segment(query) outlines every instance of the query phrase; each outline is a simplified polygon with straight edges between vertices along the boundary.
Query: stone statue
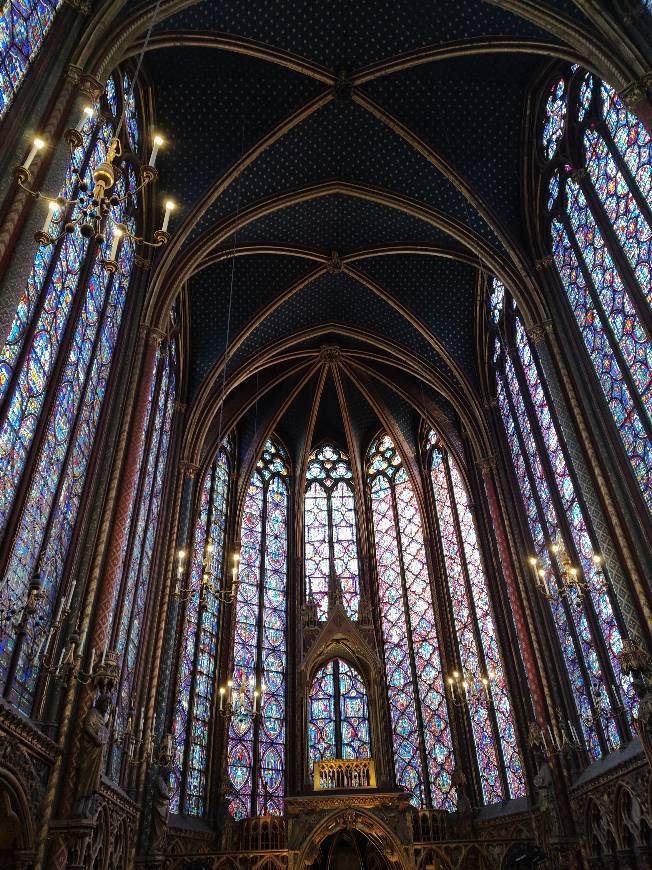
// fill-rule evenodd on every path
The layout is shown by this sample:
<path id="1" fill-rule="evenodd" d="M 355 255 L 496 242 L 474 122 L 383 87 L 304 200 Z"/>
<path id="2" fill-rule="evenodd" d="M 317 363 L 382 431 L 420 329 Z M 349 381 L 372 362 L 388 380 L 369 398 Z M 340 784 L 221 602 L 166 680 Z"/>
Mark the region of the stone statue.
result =
<path id="1" fill-rule="evenodd" d="M 78 776 L 73 809 L 73 816 L 81 818 L 92 818 L 96 813 L 96 795 L 100 780 L 103 763 L 104 749 L 108 742 L 109 736 L 109 731 L 107 727 L 108 716 L 111 705 L 111 698 L 109 694 L 101 693 L 86 715 L 80 743 L 79 754 Z"/>
<path id="2" fill-rule="evenodd" d="M 165 758 L 156 775 L 153 782 L 152 822 L 150 844 L 150 852 L 157 854 L 165 852 L 171 790 L 170 785 L 171 763 L 170 758 Z"/>

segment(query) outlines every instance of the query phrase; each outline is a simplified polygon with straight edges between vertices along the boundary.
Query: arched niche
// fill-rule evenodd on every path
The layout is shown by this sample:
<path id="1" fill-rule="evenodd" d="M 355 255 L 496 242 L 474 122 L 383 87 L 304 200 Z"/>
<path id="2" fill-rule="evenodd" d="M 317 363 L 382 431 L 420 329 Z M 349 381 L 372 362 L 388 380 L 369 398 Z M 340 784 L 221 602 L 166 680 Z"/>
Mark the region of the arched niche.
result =
<path id="1" fill-rule="evenodd" d="M 391 783 L 391 768 L 388 763 L 389 755 L 382 736 L 387 732 L 382 725 L 385 712 L 385 700 L 382 680 L 383 676 L 381 662 L 355 624 L 349 620 L 341 605 L 337 604 L 328 620 L 306 654 L 299 670 L 299 688 L 302 750 L 301 754 L 302 780 L 306 789 L 312 790 L 311 771 L 308 756 L 308 721 L 309 697 L 314 678 L 321 668 L 334 658 L 345 662 L 358 673 L 366 689 L 368 710 L 371 750 L 376 770 L 376 776 L 379 787 Z"/>
<path id="2" fill-rule="evenodd" d="M 21 870 L 25 867 L 30 866 L 33 859 L 35 846 L 33 825 L 26 794 L 18 779 L 9 771 L 0 769 L 0 817 L 2 821 L 0 825 L 0 866 L 6 870 Z"/>

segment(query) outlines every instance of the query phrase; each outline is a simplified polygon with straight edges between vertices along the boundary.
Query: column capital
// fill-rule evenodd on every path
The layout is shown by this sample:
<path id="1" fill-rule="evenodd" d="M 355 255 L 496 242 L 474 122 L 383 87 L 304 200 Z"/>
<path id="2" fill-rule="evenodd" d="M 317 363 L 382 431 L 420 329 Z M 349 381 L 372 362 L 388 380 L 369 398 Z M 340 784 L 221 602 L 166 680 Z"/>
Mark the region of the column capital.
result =
<path id="1" fill-rule="evenodd" d="M 147 343 L 151 345 L 157 346 L 161 344 L 165 337 L 165 333 L 156 327 L 145 323 L 140 325 L 140 333 L 142 338 L 144 338 Z"/>
<path id="2" fill-rule="evenodd" d="M 188 460 L 182 459 L 179 463 L 179 467 L 183 475 L 186 476 L 190 479 L 194 479 L 199 470 L 199 466 L 196 464 Z"/>
<path id="3" fill-rule="evenodd" d="M 527 327 L 526 330 L 528 337 L 532 340 L 535 345 L 537 345 L 545 341 L 547 335 L 551 334 L 553 323 L 551 319 L 547 319 L 539 322 Z"/>
<path id="4" fill-rule="evenodd" d="M 642 101 L 647 99 L 647 94 L 648 90 L 652 89 L 652 71 L 644 75 L 640 78 L 631 82 L 622 89 L 618 94 L 619 97 L 627 109 L 632 112 L 636 112 L 637 107 Z"/>
<path id="5" fill-rule="evenodd" d="M 534 264 L 536 270 L 540 272 L 550 267 L 554 264 L 554 258 L 552 254 L 547 255 L 547 256 L 537 259 Z"/>
<path id="6" fill-rule="evenodd" d="M 478 458 L 475 463 L 483 475 L 490 474 L 496 467 L 496 457 L 492 454 L 482 457 Z"/>

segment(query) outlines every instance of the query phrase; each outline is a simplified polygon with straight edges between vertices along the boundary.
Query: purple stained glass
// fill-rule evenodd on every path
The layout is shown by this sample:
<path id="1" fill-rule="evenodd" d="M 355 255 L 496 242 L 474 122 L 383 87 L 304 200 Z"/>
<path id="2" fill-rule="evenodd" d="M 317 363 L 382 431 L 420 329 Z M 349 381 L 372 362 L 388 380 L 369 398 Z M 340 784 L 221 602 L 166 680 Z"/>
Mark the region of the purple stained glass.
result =
<path id="1" fill-rule="evenodd" d="M 216 460 L 206 474 L 201 490 L 199 514 L 195 525 L 189 583 L 189 595 L 184 616 L 178 691 L 173 723 L 173 741 L 175 752 L 173 762 L 173 789 L 170 805 L 172 812 L 178 813 L 181 809 L 180 799 L 181 785 L 184 774 L 184 754 L 187 748 L 186 796 L 183 811 L 191 815 L 202 815 L 204 811 L 210 712 L 214 689 L 219 609 L 218 591 L 223 582 L 226 509 L 229 474 L 229 460 L 225 450 L 221 449 Z"/>
<path id="2" fill-rule="evenodd" d="M 255 814 L 283 814 L 285 779 L 286 620 L 288 476 L 287 456 L 273 441 L 268 440 L 249 484 L 244 506 L 240 538 L 240 562 L 233 655 L 232 699 L 237 709 L 229 723 L 227 762 L 231 789 L 230 812 L 237 820 Z M 260 692 L 260 715 L 252 717 L 252 685 Z"/>
<path id="3" fill-rule="evenodd" d="M 502 754 L 511 799 L 525 794 L 524 776 L 517 744 L 510 700 L 497 641 L 475 526 L 465 486 L 457 465 L 450 455 L 437 448 L 432 452 L 431 469 L 434 497 L 456 630 L 459 654 L 466 678 L 473 686 L 469 708 L 485 804 L 497 802 L 506 798 L 501 781 L 498 753 Z M 497 736 L 494 731 L 491 706 L 497 722 Z M 485 685 L 489 687 L 490 695 L 486 692 Z"/>
<path id="4" fill-rule="evenodd" d="M 424 774 L 420 758 L 421 745 L 427 762 L 427 771 L 433 807 L 454 810 L 455 798 L 451 782 L 454 760 L 439 654 L 434 608 L 426 559 L 420 513 L 411 484 L 401 459 L 388 435 L 383 435 L 370 446 L 366 470 L 370 487 L 383 633 L 386 673 L 392 722 L 397 782 L 412 793 L 413 805 L 425 806 Z M 418 703 L 423 724 L 423 734 L 419 728 L 417 714 Z"/>
<path id="5" fill-rule="evenodd" d="M 542 140 L 546 156 L 550 159 L 554 156 L 565 129 L 567 106 L 565 80 L 561 79 L 551 87 L 545 109 L 545 117 L 542 136 Z"/>
<path id="6" fill-rule="evenodd" d="M 23 80 L 30 64 L 37 54 L 51 26 L 57 11 L 63 0 L 6 0 L 0 12 L 0 119 L 4 116 Z"/>
<path id="7" fill-rule="evenodd" d="M 304 505 L 304 534 L 306 598 L 316 603 L 319 620 L 327 619 L 329 607 L 329 578 L 340 587 L 344 608 L 351 620 L 357 618 L 359 603 L 359 580 L 355 515 L 355 504 L 352 486 L 352 474 L 348 456 L 334 445 L 326 444 L 314 451 L 309 457 L 306 477 L 307 483 Z"/>
<path id="8" fill-rule="evenodd" d="M 600 284 L 602 306 L 606 307 L 605 315 L 596 308 L 588 289 L 586 279 L 564 225 L 560 220 L 553 220 L 551 227 L 554 259 L 568 300 L 635 475 L 648 506 L 652 511 L 652 444 L 617 359 L 612 349 L 604 318 L 608 316 L 626 361 L 631 360 L 633 378 L 640 393 L 641 400 L 648 409 L 652 406 L 652 381 L 647 361 L 651 346 L 639 336 L 636 319 L 629 316 L 627 294 L 612 292 L 606 279 Z"/>

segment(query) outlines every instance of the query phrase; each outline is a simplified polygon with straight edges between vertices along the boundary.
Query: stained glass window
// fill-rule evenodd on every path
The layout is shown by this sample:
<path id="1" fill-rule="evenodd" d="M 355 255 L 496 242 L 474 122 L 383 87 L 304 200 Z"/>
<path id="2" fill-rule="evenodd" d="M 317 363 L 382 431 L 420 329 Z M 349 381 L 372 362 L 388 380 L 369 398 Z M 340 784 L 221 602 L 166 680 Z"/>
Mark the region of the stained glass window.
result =
<path id="1" fill-rule="evenodd" d="M 7 0 L 0 11 L 0 119 L 5 114 L 24 78 L 30 64 L 38 52 L 63 0 Z"/>
<path id="2" fill-rule="evenodd" d="M 38 572 L 44 594 L 23 638 L 17 646 L 14 621 L 6 618 L 0 636 L 0 680 L 3 684 L 14 659 L 15 675 L 9 696 L 25 712 L 30 713 L 50 623 L 60 610 L 64 592 L 60 588 L 83 495 L 84 485 L 123 313 L 134 259 L 133 244 L 126 238 L 121 245 L 118 270 L 112 275 L 99 262 L 109 254 L 115 221 L 136 228 L 132 204 L 125 199 L 112 210 L 103 245 L 95 251 L 77 229 L 51 246 L 36 249 L 34 263 L 6 342 L 0 350 L 0 535 L 13 535 L 0 585 L 0 611 L 5 614 L 23 605 L 32 576 Z M 62 186 L 62 195 L 75 198 L 80 179 L 90 180 L 94 166 L 103 160 L 114 129 L 115 117 L 109 113 L 99 125 L 90 119 L 82 129 L 83 146 L 75 151 Z M 133 170 L 125 164 L 115 190 L 121 198 L 137 186 Z M 68 216 L 55 214 L 55 227 L 61 228 Z M 83 284 L 78 280 L 86 267 L 88 278 Z M 29 480 L 24 480 L 25 468 L 31 468 Z M 43 427 L 36 426 L 42 416 Z"/>
<path id="3" fill-rule="evenodd" d="M 239 582 L 236 603 L 232 685 L 233 701 L 238 710 L 230 719 L 228 738 L 228 771 L 231 791 L 230 812 L 237 819 L 253 815 L 283 814 L 285 782 L 286 629 L 287 540 L 288 482 L 289 468 L 286 452 L 274 441 L 268 439 L 249 483 L 244 505 L 241 525 Z M 258 715 L 253 714 L 254 703 L 260 706 Z M 252 691 L 260 693 L 255 699 Z"/>
<path id="4" fill-rule="evenodd" d="M 429 801 L 434 808 L 453 810 L 457 803 L 450 778 L 455 764 L 439 652 L 434 603 L 425 553 L 421 516 L 411 482 L 402 460 L 389 436 L 383 435 L 372 443 L 367 458 L 367 477 L 371 500 L 378 582 L 378 593 L 382 623 L 386 679 L 393 737 L 396 782 L 412 794 L 412 803 L 418 807 L 425 807 Z"/>
<path id="5" fill-rule="evenodd" d="M 516 351 L 511 355 L 504 351 L 502 337 L 496 370 L 497 397 L 515 473 L 533 542 L 532 559 L 539 560 L 536 570 L 545 572 L 548 599 L 577 712 L 578 731 L 582 734 L 591 757 L 596 758 L 620 745 L 626 737 L 619 722 L 618 709 L 622 704 L 629 718 L 636 707 L 630 680 L 621 673 L 617 656 L 622 647 L 622 626 L 616 601 L 606 567 L 600 560 L 591 518 L 579 487 L 536 354 L 529 340 L 518 312 L 507 309 L 501 327 L 501 335 L 512 335 Z M 569 568 L 564 562 L 565 552 L 586 584 L 586 594 L 568 590 L 563 581 Z"/>
<path id="6" fill-rule="evenodd" d="M 558 93 L 565 114 L 573 119 L 569 142 L 557 152 L 549 149 L 550 132 L 562 111 L 559 104 L 547 104 L 541 137 L 548 157 L 553 158 L 547 171 L 550 175 L 548 203 L 553 257 L 572 313 L 636 480 L 648 508 L 652 511 L 652 344 L 649 329 L 649 310 L 652 303 L 652 141 L 642 122 L 629 112 L 611 87 L 578 69 L 572 75 L 579 78 L 580 85 Z M 574 165 L 573 154 L 580 154 L 581 166 Z M 568 94 L 578 92 L 569 103 Z"/>
<path id="7" fill-rule="evenodd" d="M 171 343 L 159 353 L 148 424 L 144 439 L 145 445 L 143 471 L 138 482 L 137 505 L 132 521 L 117 606 L 113 614 L 113 640 L 111 647 L 117 651 L 120 670 L 115 711 L 115 727 L 117 731 L 123 731 L 131 714 L 134 724 L 142 718 L 142 710 L 138 711 L 136 693 L 137 684 L 136 677 L 150 588 L 154 550 L 161 509 L 162 492 L 167 462 L 176 390 L 176 345 Z M 111 751 L 110 773 L 117 782 L 124 776 L 122 750 L 115 744 Z"/>
<path id="8" fill-rule="evenodd" d="M 340 593 L 344 608 L 351 619 L 357 619 L 359 603 L 359 579 L 354 498 L 350 463 L 346 454 L 334 445 L 326 444 L 314 451 L 308 461 L 304 507 L 304 539 L 306 598 L 316 605 L 319 619 L 324 620 L 328 617 L 329 608 Z"/>
<path id="9" fill-rule="evenodd" d="M 207 758 L 211 704 L 214 696 L 218 647 L 219 590 L 223 587 L 225 559 L 224 549 L 230 462 L 230 447 L 228 441 L 222 448 L 206 474 L 201 487 L 199 509 L 194 531 L 188 584 L 182 595 L 188 596 L 182 620 L 181 657 L 172 732 L 174 749 L 172 792 L 170 806 L 172 812 L 199 815 L 205 813 Z M 179 569 L 179 593 L 183 579 L 183 569 Z"/>
<path id="10" fill-rule="evenodd" d="M 311 770 L 315 761 L 339 758 L 370 758 L 371 753 L 367 695 L 364 683 L 359 673 L 346 661 L 335 659 L 329 661 L 318 670 L 313 679 L 308 701 L 308 756 Z"/>
<path id="11" fill-rule="evenodd" d="M 140 141 L 138 119 L 136 107 L 136 99 L 132 81 L 128 75 L 124 73 L 123 80 L 124 110 L 124 116 L 129 142 L 133 151 L 138 154 Z"/>
<path id="12" fill-rule="evenodd" d="M 500 654 L 474 520 L 465 485 L 456 461 L 443 446 L 434 432 L 428 440 L 432 447 L 430 463 L 437 523 L 442 546 L 461 668 L 468 686 L 468 708 L 477 757 L 484 802 L 488 804 L 525 795 L 524 775 L 517 744 L 511 705 Z"/>

